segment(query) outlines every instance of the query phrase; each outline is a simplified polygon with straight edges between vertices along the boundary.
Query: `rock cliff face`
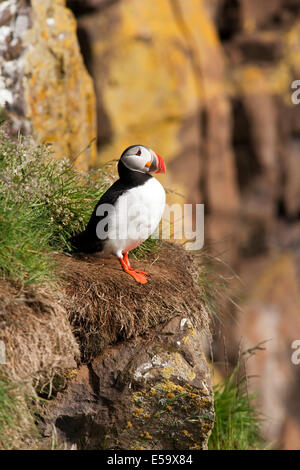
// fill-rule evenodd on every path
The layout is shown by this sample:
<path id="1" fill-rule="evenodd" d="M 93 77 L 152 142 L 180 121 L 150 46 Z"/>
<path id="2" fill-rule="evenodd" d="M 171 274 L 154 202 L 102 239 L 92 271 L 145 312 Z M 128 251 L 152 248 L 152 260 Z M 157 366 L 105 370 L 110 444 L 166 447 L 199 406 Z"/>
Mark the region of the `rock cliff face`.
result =
<path id="1" fill-rule="evenodd" d="M 0 33 L 1 37 L 0 60 L 0 106 L 6 106 L 7 115 L 12 119 L 12 132 L 15 133 L 19 130 L 26 133 L 33 133 L 40 142 L 52 144 L 58 158 L 68 158 L 75 160 L 79 168 L 86 169 L 96 158 L 96 135 L 95 102 L 93 84 L 85 69 L 76 36 L 76 22 L 70 10 L 65 7 L 65 1 L 33 0 L 29 2 L 22 0 L 9 0 L 0 2 Z"/>
<path id="2" fill-rule="evenodd" d="M 235 327 L 234 337 L 237 339 L 242 337 L 243 345 L 246 349 L 263 342 L 265 350 L 257 352 L 248 364 L 248 373 L 254 377 L 252 386 L 260 390 L 259 402 L 266 416 L 271 417 L 263 423 L 265 433 L 270 439 L 278 441 L 283 448 L 299 449 L 300 437 L 299 420 L 300 416 L 299 399 L 299 384 L 300 374 L 299 365 L 293 364 L 292 357 L 294 350 L 291 345 L 298 337 L 300 318 L 299 320 L 300 304 L 299 277 L 297 272 L 299 265 L 299 260 L 290 253 L 286 252 L 260 261 L 262 265 L 260 269 L 247 266 L 248 274 L 250 269 L 252 279 L 248 296 L 243 305 L 244 313 L 240 315 L 239 322 Z"/>
<path id="3" fill-rule="evenodd" d="M 299 164 L 300 107 L 292 104 L 292 82 L 300 77 L 299 47 L 300 43 L 299 2 L 295 0 L 241 0 L 189 1 L 163 0 L 157 4 L 153 2 L 94 0 L 71 0 L 67 3 L 77 16 L 79 40 L 86 64 L 94 80 L 97 98 L 98 132 L 100 137 L 99 158 L 104 161 L 118 155 L 123 147 L 137 140 L 156 148 L 168 162 L 168 184 L 176 186 L 188 202 L 204 202 L 206 206 L 206 238 L 242 275 L 254 297 L 246 302 L 240 328 L 234 329 L 228 319 L 228 339 L 234 352 L 243 337 L 247 346 L 253 347 L 261 340 L 271 338 L 276 330 L 276 339 L 268 345 L 265 359 L 259 357 L 264 364 L 274 364 L 274 373 L 266 373 L 257 365 L 256 372 L 262 375 L 257 385 L 265 411 L 269 416 L 274 414 L 268 405 L 270 390 L 278 390 L 276 405 L 277 413 L 266 430 L 266 436 L 286 447 L 293 446 L 299 441 L 300 415 L 291 417 L 288 391 L 297 383 L 297 371 L 288 358 L 292 336 L 279 326 L 285 319 L 295 332 L 300 329 L 299 317 L 285 307 L 288 298 L 293 298 L 292 285 L 299 286 L 299 274 L 293 269 L 292 281 L 283 293 L 272 274 L 278 262 L 276 252 L 283 250 L 296 265 L 300 230 Z M 257 280 L 271 277 L 268 300 L 255 287 Z M 253 304 L 260 313 L 253 316 Z M 281 378 L 275 373 L 275 369 L 281 369 Z M 268 308 L 275 304 L 277 313 Z M 278 362 L 278 355 L 286 359 Z"/>
<path id="4" fill-rule="evenodd" d="M 48 448 L 56 441 L 57 448 L 101 449 L 206 449 L 214 421 L 214 407 L 211 374 L 205 355 L 209 333 L 209 320 L 198 278 L 198 268 L 193 257 L 178 246 L 163 243 L 158 253 L 142 261 L 133 260 L 132 264 L 151 273 L 151 281 L 145 286 L 138 285 L 119 268 L 117 259 L 103 259 L 92 256 L 77 259 L 57 254 L 56 264 L 64 279 L 55 292 L 49 287 L 34 291 L 30 287 L 21 291 L 2 279 L 0 287 L 0 340 L 6 344 L 7 368 L 12 379 L 28 386 L 32 396 L 32 386 L 43 399 L 43 405 L 35 410 L 41 438 L 31 439 L 30 446 Z M 25 439 L 12 445 L 25 447 L 29 444 Z"/>
<path id="5" fill-rule="evenodd" d="M 140 338 L 107 349 L 87 366 L 82 366 L 66 392 L 62 396 L 58 396 L 45 419 L 43 435 L 51 435 L 54 424 L 60 437 L 71 446 L 75 444 L 83 449 L 206 449 L 208 437 L 213 426 L 214 416 L 210 374 L 204 354 L 201 333 L 193 328 L 190 319 L 176 317 L 162 327 L 159 327 L 146 338 Z"/>
<path id="6" fill-rule="evenodd" d="M 265 413 L 272 414 L 268 406 L 270 390 L 279 390 L 276 405 L 278 413 L 265 432 L 272 441 L 279 440 L 284 447 L 295 446 L 300 439 L 300 410 L 291 411 L 289 390 L 295 390 L 299 373 L 289 359 L 291 341 L 300 329 L 300 316 L 287 306 L 292 298 L 294 306 L 299 282 L 300 193 L 299 188 L 300 160 L 300 105 L 291 104 L 292 82 L 300 78 L 300 6 L 298 0 L 163 0 L 156 2 L 150 0 L 68 0 L 66 9 L 64 1 L 9 0 L 0 2 L 1 104 L 7 103 L 7 112 L 13 120 L 13 131 L 34 132 L 41 141 L 53 142 L 58 156 L 76 157 L 97 133 L 99 141 L 98 157 L 94 143 L 75 160 L 82 169 L 118 157 L 124 147 L 138 141 L 155 149 L 166 159 L 168 168 L 166 186 L 174 187 L 189 202 L 203 202 L 206 206 L 206 238 L 243 277 L 254 297 L 246 301 L 240 327 L 235 329 L 228 319 L 228 334 L 233 356 L 242 336 L 251 348 L 262 340 L 276 336 L 271 346 L 266 345 L 265 368 L 280 369 L 281 377 L 256 365 L 262 377 L 258 384 Z M 77 35 L 85 65 L 94 82 L 96 105 L 93 94 L 93 87 L 83 64 L 75 33 L 76 26 L 71 9 L 77 20 Z M 284 281 L 287 268 L 290 281 L 283 292 L 273 270 Z M 266 292 L 256 288 L 258 280 L 269 279 Z M 280 251 L 285 251 L 289 264 L 281 263 Z M 170 194 L 170 201 L 184 201 L 178 196 Z M 294 326 L 288 332 L 283 326 L 285 322 Z"/>

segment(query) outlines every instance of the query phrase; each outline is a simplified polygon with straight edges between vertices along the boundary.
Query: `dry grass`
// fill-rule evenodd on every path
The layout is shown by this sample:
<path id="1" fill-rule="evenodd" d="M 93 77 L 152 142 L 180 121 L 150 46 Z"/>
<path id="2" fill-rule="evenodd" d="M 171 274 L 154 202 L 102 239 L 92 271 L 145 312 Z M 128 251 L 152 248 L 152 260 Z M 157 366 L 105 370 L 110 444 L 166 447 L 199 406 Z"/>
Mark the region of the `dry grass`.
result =
<path id="1" fill-rule="evenodd" d="M 33 378 L 38 380 L 44 373 L 50 378 L 57 370 L 76 366 L 74 359 L 78 354 L 78 347 L 71 330 L 66 311 L 57 292 L 40 288 L 34 290 L 28 287 L 20 290 L 12 284 L 4 280 L 0 280 L 0 323 L 1 327 L 0 339 L 5 342 L 7 363 L 12 377 L 20 382 L 32 382 Z"/>

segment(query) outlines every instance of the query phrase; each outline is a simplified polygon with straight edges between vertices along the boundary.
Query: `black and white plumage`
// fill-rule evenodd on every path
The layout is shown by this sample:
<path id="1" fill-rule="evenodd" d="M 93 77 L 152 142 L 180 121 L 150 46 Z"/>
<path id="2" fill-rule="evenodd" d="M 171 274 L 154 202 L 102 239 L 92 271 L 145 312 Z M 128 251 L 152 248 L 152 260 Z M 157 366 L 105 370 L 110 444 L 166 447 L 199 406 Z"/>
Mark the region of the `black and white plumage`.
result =
<path id="1" fill-rule="evenodd" d="M 142 145 L 134 145 L 124 151 L 118 163 L 119 178 L 101 197 L 93 212 L 85 230 L 71 239 L 71 244 L 75 252 L 90 253 L 99 253 L 104 256 L 114 255 L 119 258 L 124 270 L 134 277 L 136 281 L 143 284 L 148 282 L 143 273 L 133 270 L 130 266 L 127 253 L 138 246 L 154 232 L 160 222 L 165 206 L 165 192 L 163 187 L 151 173 L 165 173 L 165 165 L 163 159 L 152 150 Z"/>

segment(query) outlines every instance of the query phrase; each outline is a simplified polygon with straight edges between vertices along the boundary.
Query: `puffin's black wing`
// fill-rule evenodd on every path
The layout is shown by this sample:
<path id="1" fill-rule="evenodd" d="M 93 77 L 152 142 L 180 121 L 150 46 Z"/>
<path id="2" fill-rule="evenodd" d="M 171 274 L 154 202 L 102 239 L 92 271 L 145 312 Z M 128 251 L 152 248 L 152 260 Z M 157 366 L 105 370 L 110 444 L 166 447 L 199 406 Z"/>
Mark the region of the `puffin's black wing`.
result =
<path id="1" fill-rule="evenodd" d="M 77 234 L 70 239 L 70 243 L 74 252 L 91 253 L 99 252 L 103 250 L 103 245 L 105 241 L 97 237 L 96 230 L 97 225 L 106 215 L 101 216 L 97 216 L 96 212 L 99 206 L 103 204 L 109 204 L 114 205 L 118 199 L 126 190 L 130 189 L 130 185 L 126 184 L 119 179 L 104 193 L 95 207 L 87 226 L 84 231 Z"/>

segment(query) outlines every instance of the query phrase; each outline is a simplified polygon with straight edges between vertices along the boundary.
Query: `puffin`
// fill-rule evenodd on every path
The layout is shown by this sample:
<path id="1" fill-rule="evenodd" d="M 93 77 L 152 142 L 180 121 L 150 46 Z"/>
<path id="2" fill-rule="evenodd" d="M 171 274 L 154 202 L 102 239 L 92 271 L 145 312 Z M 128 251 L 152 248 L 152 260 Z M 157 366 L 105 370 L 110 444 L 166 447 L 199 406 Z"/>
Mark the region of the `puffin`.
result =
<path id="1" fill-rule="evenodd" d="M 85 229 L 71 238 L 70 242 L 73 253 L 97 253 L 104 257 L 113 255 L 118 258 L 124 271 L 135 279 L 136 283 L 146 284 L 148 273 L 133 269 L 129 263 L 128 252 L 143 243 L 157 228 L 164 212 L 166 197 L 164 188 L 152 174 L 165 173 L 166 167 L 163 158 L 145 145 L 132 145 L 123 152 L 118 162 L 118 169 L 119 179 L 104 193 L 95 207 Z"/>

